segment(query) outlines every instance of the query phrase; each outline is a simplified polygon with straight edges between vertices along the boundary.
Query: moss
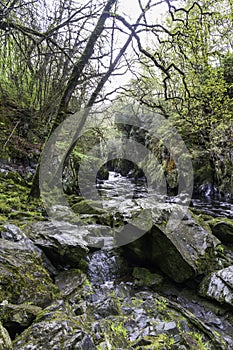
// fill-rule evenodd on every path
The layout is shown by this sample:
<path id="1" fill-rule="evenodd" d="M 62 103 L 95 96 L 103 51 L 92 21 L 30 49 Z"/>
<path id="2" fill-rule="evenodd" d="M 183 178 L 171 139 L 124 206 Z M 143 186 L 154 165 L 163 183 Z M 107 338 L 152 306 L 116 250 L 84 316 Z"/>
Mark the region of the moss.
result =
<path id="1" fill-rule="evenodd" d="M 169 350 L 173 348 L 174 340 L 174 338 L 170 337 L 166 334 L 162 334 L 164 333 L 153 336 L 147 336 L 143 337 L 140 341 L 136 341 L 138 342 L 132 344 L 134 349 L 137 350 L 145 349 L 152 350 L 162 350 L 164 349 Z"/>
<path id="2" fill-rule="evenodd" d="M 20 257 L 17 257 L 17 252 L 13 261 L 9 260 L 9 262 L 5 261 L 2 265 L 0 271 L 0 303 L 4 300 L 13 303 L 31 302 L 38 306 L 42 306 L 53 299 L 54 297 L 59 295 L 59 291 L 52 281 L 48 273 L 42 265 L 42 262 L 38 256 L 31 253 L 27 253 L 19 251 Z"/>
<path id="3" fill-rule="evenodd" d="M 68 202 L 71 206 L 80 202 L 84 199 L 83 198 L 74 194 L 70 195 L 66 195 L 66 197 Z"/>
<path id="4" fill-rule="evenodd" d="M 5 202 L 1 201 L 0 204 L 0 213 L 5 214 L 7 214 L 11 212 L 11 206 L 9 205 L 4 201 Z"/>
<path id="5" fill-rule="evenodd" d="M 113 323 L 112 325 L 111 323 L 111 329 L 114 333 L 120 337 L 122 337 L 126 338 L 127 334 L 127 330 L 124 327 L 123 323 L 119 323 L 117 324 Z"/>
<path id="6" fill-rule="evenodd" d="M 136 278 L 136 284 L 139 285 L 151 286 L 156 285 L 161 285 L 161 284 L 163 280 L 162 276 L 159 275 L 154 273 L 151 273 L 148 269 L 144 268 L 135 267 L 133 270 L 133 277 Z"/>
<path id="7" fill-rule="evenodd" d="M 24 219 L 29 220 L 31 219 L 36 220 L 43 220 L 43 217 L 41 213 L 30 211 L 14 211 L 9 214 L 9 219 L 26 220 Z"/>
<path id="8" fill-rule="evenodd" d="M 13 348 L 13 346 L 9 335 L 7 331 L 2 325 L 0 322 L 0 350 L 12 350 Z"/>
<path id="9" fill-rule="evenodd" d="M 43 204 L 41 200 L 35 199 L 29 201 L 29 194 L 30 188 L 18 173 L 13 172 L 12 174 L 11 172 L 6 175 L 0 174 L 0 177 L 2 181 L 0 184 L 0 212 L 8 221 L 21 220 L 30 220 L 34 219 L 39 220 L 43 220 L 43 215 L 44 211 Z"/>
<path id="10" fill-rule="evenodd" d="M 118 349 L 120 348 L 124 349 L 128 349 L 130 345 L 130 341 L 126 338 L 128 333 L 124 325 L 125 319 L 124 317 L 119 316 L 113 320 L 107 319 L 103 319 L 100 326 L 100 333 L 101 339 L 99 340 L 99 344 L 97 344 L 97 349 L 107 349 L 106 344 L 108 344 L 110 348 L 114 343 L 114 349 Z"/>
<path id="11" fill-rule="evenodd" d="M 97 201 L 91 201 L 83 200 L 73 205 L 72 208 L 75 213 L 82 214 L 100 214 L 106 212 L 100 207 L 100 203 Z"/>
<path id="12" fill-rule="evenodd" d="M 214 227 L 216 225 L 220 223 L 223 223 L 228 225 L 233 226 L 233 220 L 228 218 L 223 217 L 215 218 L 210 217 L 212 218 L 208 221 L 208 223 L 210 227 Z"/>
<path id="13" fill-rule="evenodd" d="M 194 346 L 195 346 L 195 350 L 207 350 L 211 349 L 210 343 L 205 341 L 203 337 L 200 333 L 194 332 L 188 332 L 187 335 L 190 336 L 189 342 L 193 342 Z M 187 339 L 186 342 L 187 344 Z M 188 343 L 187 345 L 189 345 Z"/>

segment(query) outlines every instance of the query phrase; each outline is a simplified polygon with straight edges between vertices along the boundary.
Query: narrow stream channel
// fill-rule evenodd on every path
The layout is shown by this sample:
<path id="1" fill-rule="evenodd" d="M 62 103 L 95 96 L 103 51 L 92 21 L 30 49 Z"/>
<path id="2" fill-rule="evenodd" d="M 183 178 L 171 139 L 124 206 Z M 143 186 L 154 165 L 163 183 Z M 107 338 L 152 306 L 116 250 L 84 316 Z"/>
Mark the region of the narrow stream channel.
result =
<path id="1" fill-rule="evenodd" d="M 109 300 L 113 300 L 118 297 L 122 298 L 122 304 L 127 306 L 127 301 L 138 293 L 143 294 L 146 301 L 158 293 L 163 296 L 177 303 L 194 314 L 199 319 L 212 329 L 217 331 L 223 336 L 227 343 L 232 344 L 232 337 L 233 331 L 232 316 L 227 307 L 216 305 L 198 296 L 195 285 L 183 284 L 176 284 L 164 276 L 164 282 L 160 287 L 152 288 L 145 286 L 138 287 L 132 277 L 132 272 L 133 266 L 128 266 L 128 263 L 120 256 L 118 250 L 98 250 L 89 254 L 89 261 L 88 276 L 93 286 L 94 294 L 91 295 L 89 302 L 94 304 L 98 301 L 100 310 L 106 303 L 106 299 L 111 304 Z M 132 179 L 126 178 L 115 172 L 109 172 L 109 176 L 108 180 L 102 181 L 98 181 L 97 186 L 101 198 L 112 206 L 121 206 L 123 202 L 130 200 L 130 205 L 134 205 L 133 199 L 140 198 L 144 198 L 153 199 L 154 194 L 149 192 L 145 182 L 136 182 Z M 224 216 L 229 218 L 233 218 L 233 203 L 229 202 L 213 201 L 202 198 L 192 200 L 192 207 L 212 216 Z M 140 308 L 136 307 L 130 311 L 136 314 L 135 319 L 139 319 L 139 322 L 135 322 L 134 327 L 129 327 L 131 334 L 132 340 L 137 337 L 139 332 L 150 334 L 149 329 L 153 326 L 154 319 Z M 167 201 L 174 201 L 174 197 L 168 197 Z M 113 304 L 110 308 L 114 308 Z M 131 268 L 131 274 L 129 273 Z"/>

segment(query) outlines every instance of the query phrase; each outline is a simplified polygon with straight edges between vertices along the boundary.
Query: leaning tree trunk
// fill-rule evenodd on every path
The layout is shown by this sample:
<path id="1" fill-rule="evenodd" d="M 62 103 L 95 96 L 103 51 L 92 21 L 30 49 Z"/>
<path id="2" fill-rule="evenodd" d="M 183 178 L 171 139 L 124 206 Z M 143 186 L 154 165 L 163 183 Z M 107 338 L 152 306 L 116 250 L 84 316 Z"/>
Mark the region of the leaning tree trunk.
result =
<path id="1" fill-rule="evenodd" d="M 55 119 L 48 136 L 47 139 L 48 140 L 52 133 L 60 123 L 62 123 L 66 118 L 67 109 L 72 95 L 74 91 L 77 86 L 82 73 L 89 60 L 93 54 L 94 50 L 94 46 L 104 30 L 104 26 L 106 21 L 110 16 L 110 12 L 112 7 L 118 0 L 109 0 L 104 8 L 94 29 L 90 36 L 85 48 L 81 56 L 74 66 L 72 72 L 60 101 L 60 104 Z M 39 180 L 39 173 L 41 157 L 40 156 L 38 163 L 35 174 L 33 180 L 29 197 L 40 197 Z"/>

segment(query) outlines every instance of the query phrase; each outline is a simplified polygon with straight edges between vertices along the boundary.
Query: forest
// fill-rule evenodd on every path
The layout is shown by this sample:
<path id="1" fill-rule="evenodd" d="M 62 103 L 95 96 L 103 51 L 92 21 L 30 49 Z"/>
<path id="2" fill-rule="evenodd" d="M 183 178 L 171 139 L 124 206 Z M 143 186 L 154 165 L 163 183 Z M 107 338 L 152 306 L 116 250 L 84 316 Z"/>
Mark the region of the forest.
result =
<path id="1" fill-rule="evenodd" d="M 0 350 L 17 349 L 94 349 L 159 349 L 233 349 L 233 87 L 233 0 L 228 0 L 2 0 L 0 4 L 0 290 Z"/>

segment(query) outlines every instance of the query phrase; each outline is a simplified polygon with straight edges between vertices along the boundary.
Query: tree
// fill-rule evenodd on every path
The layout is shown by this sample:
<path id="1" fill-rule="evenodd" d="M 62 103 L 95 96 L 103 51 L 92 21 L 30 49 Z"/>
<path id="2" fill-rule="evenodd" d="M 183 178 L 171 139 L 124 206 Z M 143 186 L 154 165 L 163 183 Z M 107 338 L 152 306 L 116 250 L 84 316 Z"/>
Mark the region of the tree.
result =
<path id="1" fill-rule="evenodd" d="M 230 64 L 231 60 L 227 53 L 231 43 L 232 29 L 226 26 L 232 19 L 232 5 L 230 1 L 219 2 L 205 1 L 198 2 L 190 1 L 183 7 L 176 8 L 168 2 L 169 14 L 164 24 L 151 24 L 147 22 L 146 29 L 150 31 L 151 43 L 154 37 L 153 47 L 142 48 L 138 34 L 136 33 L 139 49 L 142 54 L 141 59 L 141 73 L 138 78 L 132 81 L 130 88 L 125 93 L 154 110 L 157 109 L 172 121 L 182 135 L 193 156 L 195 162 L 206 163 L 203 171 L 208 172 L 208 167 L 210 167 L 209 175 L 205 174 L 205 180 L 210 181 L 213 185 L 225 186 L 224 182 L 229 182 L 224 190 L 233 191 L 230 184 L 231 180 L 229 168 L 232 157 L 232 109 Z M 222 180 L 225 175 L 228 179 Z M 199 165 L 195 164 L 197 170 Z"/>
<path id="2" fill-rule="evenodd" d="M 73 66 L 72 72 L 66 86 L 59 105 L 58 111 L 49 135 L 50 136 L 54 129 L 64 121 L 67 115 L 68 109 L 67 111 L 71 97 L 79 83 L 80 77 L 84 69 L 87 65 L 94 52 L 94 47 L 97 43 L 104 29 L 105 21 L 111 16 L 116 17 L 116 15 L 110 13 L 111 8 L 116 1 L 117 0 L 109 0 L 104 8 L 102 13 L 99 18 L 97 23 L 91 34 L 83 51 L 77 62 Z M 117 68 L 117 66 L 127 49 L 133 38 L 133 34 L 131 32 L 125 43 L 116 56 L 115 59 L 111 58 L 109 66 L 98 82 L 87 103 L 85 111 L 79 124 L 71 146 L 67 151 L 67 157 L 70 155 L 85 122 L 90 109 L 91 109 L 101 91 L 111 75 Z M 31 196 L 39 196 L 39 170 L 40 162 L 39 162 L 31 190 Z M 144 10 L 143 10 L 136 23 L 139 23 L 144 14 Z M 149 0 L 147 6 L 149 6 L 151 1 Z"/>

